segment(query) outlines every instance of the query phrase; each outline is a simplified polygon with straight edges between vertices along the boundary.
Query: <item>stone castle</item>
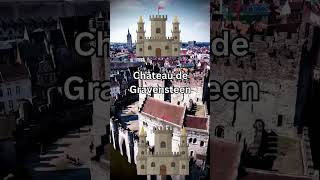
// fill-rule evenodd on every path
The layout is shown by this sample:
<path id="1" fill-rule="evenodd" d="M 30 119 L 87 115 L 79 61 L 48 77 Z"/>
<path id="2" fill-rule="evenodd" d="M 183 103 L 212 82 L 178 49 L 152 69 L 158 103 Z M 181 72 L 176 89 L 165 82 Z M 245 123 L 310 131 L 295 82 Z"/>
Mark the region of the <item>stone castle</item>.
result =
<path id="1" fill-rule="evenodd" d="M 172 136 L 173 130 L 169 128 L 167 129 L 162 128 L 154 129 L 154 135 L 155 147 L 154 152 L 148 151 L 148 147 L 146 139 L 147 135 L 142 126 L 139 137 L 138 152 L 136 159 L 137 159 L 137 175 L 163 175 L 161 176 L 169 175 L 189 175 L 189 158 L 188 154 L 187 133 L 185 128 L 182 128 L 181 132 L 180 143 L 178 152 L 172 152 Z"/>
<path id="2" fill-rule="evenodd" d="M 181 44 L 180 39 L 180 33 L 178 17 L 176 15 L 172 23 L 173 28 L 172 33 L 172 37 L 166 37 L 166 27 L 167 15 L 150 15 L 151 27 L 151 37 L 145 37 L 144 22 L 142 16 L 139 17 L 137 34 L 136 49 L 136 57 L 153 56 L 159 57 L 172 56 L 180 56 L 180 48 Z"/>

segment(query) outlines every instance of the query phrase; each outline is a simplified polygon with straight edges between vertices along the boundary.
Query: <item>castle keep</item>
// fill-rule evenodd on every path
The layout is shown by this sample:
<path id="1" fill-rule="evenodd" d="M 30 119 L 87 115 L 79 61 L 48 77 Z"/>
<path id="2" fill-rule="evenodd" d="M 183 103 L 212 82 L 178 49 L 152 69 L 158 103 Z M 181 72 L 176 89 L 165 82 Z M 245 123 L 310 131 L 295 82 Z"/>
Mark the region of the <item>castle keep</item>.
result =
<path id="1" fill-rule="evenodd" d="M 166 37 L 166 27 L 167 15 L 150 15 L 151 27 L 151 37 L 145 37 L 144 22 L 142 16 L 139 17 L 138 24 L 137 36 L 136 47 L 136 57 L 151 56 L 163 57 L 168 56 L 180 56 L 180 48 L 181 44 L 180 39 L 180 33 L 178 17 L 176 15 L 172 23 L 173 30 L 172 28 L 172 37 Z"/>
<path id="2" fill-rule="evenodd" d="M 155 147 L 154 152 L 147 151 L 148 147 L 146 139 L 146 133 L 143 127 L 141 129 L 138 146 L 137 163 L 137 171 L 138 175 L 189 175 L 189 158 L 187 152 L 188 152 L 187 137 L 186 129 L 182 127 L 179 148 L 179 152 L 172 152 L 172 136 L 173 130 L 168 128 L 167 129 L 163 128 L 154 129 Z"/>

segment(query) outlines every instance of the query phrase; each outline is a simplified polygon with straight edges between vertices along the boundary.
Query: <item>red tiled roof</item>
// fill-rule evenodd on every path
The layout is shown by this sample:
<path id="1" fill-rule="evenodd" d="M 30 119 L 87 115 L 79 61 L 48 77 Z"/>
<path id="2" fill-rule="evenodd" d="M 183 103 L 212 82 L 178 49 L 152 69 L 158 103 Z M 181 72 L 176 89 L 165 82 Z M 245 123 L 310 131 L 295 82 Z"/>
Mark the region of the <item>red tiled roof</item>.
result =
<path id="1" fill-rule="evenodd" d="M 198 129 L 208 130 L 208 123 L 207 125 L 208 118 L 204 117 L 200 117 L 188 115 L 187 117 L 186 115 L 186 127 Z"/>
<path id="2" fill-rule="evenodd" d="M 312 180 L 312 178 L 311 177 L 293 176 L 277 174 L 271 173 L 273 172 L 256 171 L 251 171 L 247 173 L 249 174 L 241 178 L 241 180 Z"/>
<path id="3" fill-rule="evenodd" d="M 227 142 L 225 142 L 216 138 L 212 138 L 214 139 L 210 139 L 210 146 L 213 147 L 213 151 L 209 152 L 211 153 L 211 157 L 210 161 L 212 162 L 212 171 L 211 180 L 235 180 L 238 174 L 238 167 L 240 162 L 241 148 L 240 144 L 236 144 Z M 254 179 L 257 180 L 261 180 L 259 179 Z"/>
<path id="4" fill-rule="evenodd" d="M 179 126 L 182 126 L 185 112 L 185 107 L 174 105 L 168 102 L 163 101 L 150 97 L 148 97 L 145 101 L 143 107 L 142 112 L 165 121 L 168 122 L 175 124 Z"/>

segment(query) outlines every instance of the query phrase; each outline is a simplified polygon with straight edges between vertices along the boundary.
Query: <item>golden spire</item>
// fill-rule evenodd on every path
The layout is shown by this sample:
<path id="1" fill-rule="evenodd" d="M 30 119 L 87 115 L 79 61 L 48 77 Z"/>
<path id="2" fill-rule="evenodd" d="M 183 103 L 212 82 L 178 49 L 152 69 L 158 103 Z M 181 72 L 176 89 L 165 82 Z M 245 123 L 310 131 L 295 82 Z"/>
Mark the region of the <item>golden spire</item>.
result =
<path id="1" fill-rule="evenodd" d="M 176 23 L 178 22 L 178 17 L 176 16 L 174 16 L 173 22 Z"/>
<path id="2" fill-rule="evenodd" d="M 143 20 L 142 16 L 139 16 L 139 20 L 138 23 L 143 23 Z"/>
<path id="3" fill-rule="evenodd" d="M 142 127 L 140 132 L 140 136 L 145 136 L 145 131 L 143 127 Z"/>
<path id="4" fill-rule="evenodd" d="M 181 130 L 181 136 L 187 136 L 186 128 L 184 126 Z"/>

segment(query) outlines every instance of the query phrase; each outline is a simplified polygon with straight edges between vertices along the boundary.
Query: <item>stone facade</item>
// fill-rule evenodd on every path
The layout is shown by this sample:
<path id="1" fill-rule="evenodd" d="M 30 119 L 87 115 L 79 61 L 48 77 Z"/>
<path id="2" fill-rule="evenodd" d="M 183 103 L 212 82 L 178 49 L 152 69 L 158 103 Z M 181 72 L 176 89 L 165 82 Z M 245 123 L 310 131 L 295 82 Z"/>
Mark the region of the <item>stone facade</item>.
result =
<path id="1" fill-rule="evenodd" d="M 172 24 L 173 29 L 172 32 L 172 37 L 166 37 L 166 27 L 167 15 L 150 15 L 151 27 L 151 37 L 145 37 L 144 23 L 141 15 L 138 22 L 137 38 L 136 45 L 136 56 L 138 57 L 151 56 L 155 56 L 159 57 L 164 56 L 180 56 L 180 48 L 181 44 L 180 39 L 180 32 L 178 18 L 174 16 L 174 20 Z"/>
<path id="2" fill-rule="evenodd" d="M 189 175 L 189 159 L 188 154 L 185 152 L 188 151 L 187 138 L 186 130 L 182 129 L 181 133 L 180 142 L 178 149 L 178 151 L 172 151 L 172 133 L 173 133 L 172 129 L 164 129 L 162 128 L 154 129 L 154 134 L 155 148 L 154 152 L 148 151 L 148 147 L 146 139 L 147 136 L 142 126 L 141 131 L 139 138 L 137 159 L 137 174 L 140 175 Z"/>

